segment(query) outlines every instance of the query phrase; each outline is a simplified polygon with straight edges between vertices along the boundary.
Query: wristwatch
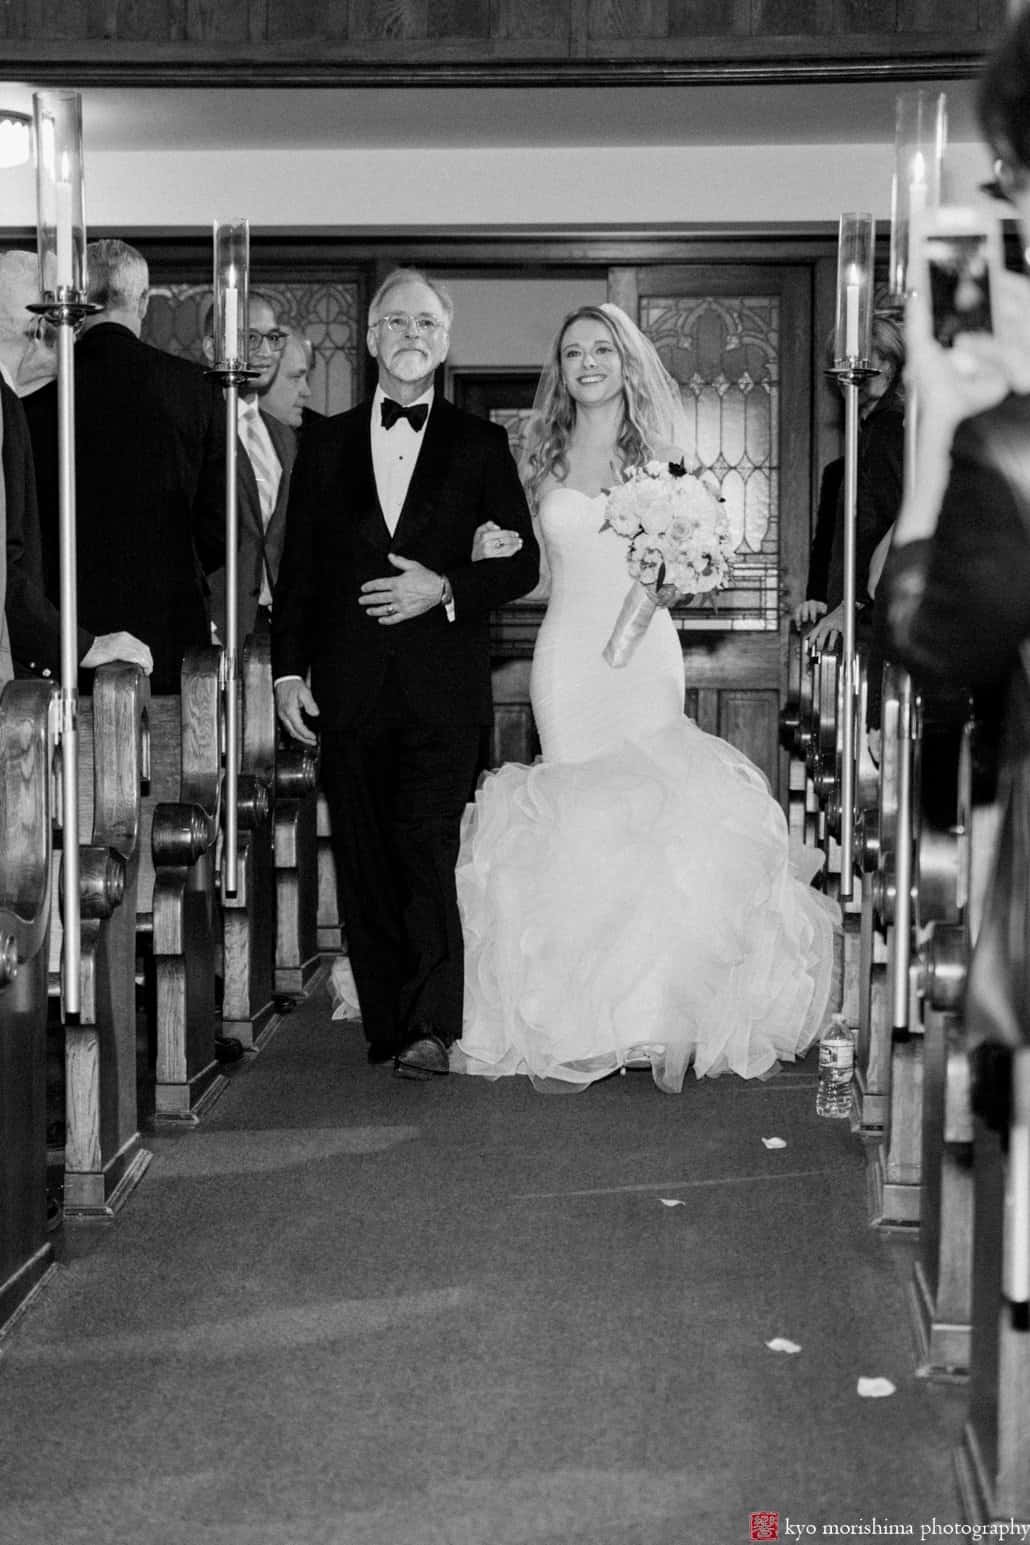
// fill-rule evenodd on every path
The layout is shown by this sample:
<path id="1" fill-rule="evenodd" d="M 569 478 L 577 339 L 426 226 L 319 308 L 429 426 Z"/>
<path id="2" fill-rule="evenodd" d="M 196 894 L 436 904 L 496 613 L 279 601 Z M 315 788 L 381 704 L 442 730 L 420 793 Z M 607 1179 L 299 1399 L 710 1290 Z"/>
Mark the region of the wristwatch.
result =
<path id="1" fill-rule="evenodd" d="M 441 591 L 440 602 L 444 609 L 446 617 L 449 622 L 455 622 L 455 608 L 452 588 L 449 580 L 446 575 L 441 575 Z"/>

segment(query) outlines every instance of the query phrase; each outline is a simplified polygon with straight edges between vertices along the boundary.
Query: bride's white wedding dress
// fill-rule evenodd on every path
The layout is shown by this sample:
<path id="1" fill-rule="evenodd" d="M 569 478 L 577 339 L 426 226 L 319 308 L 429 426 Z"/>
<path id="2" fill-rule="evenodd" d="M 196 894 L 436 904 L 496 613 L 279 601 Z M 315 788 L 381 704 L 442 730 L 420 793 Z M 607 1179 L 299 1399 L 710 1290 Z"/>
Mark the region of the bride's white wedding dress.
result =
<path id="1" fill-rule="evenodd" d="M 538 514 L 551 570 L 551 596 L 531 667 L 531 698 L 544 756 L 531 767 L 511 763 L 486 776 L 464 818 L 457 878 L 466 952 L 463 1036 L 451 1052 L 454 1070 L 491 1077 L 525 1072 L 543 1089 L 581 1088 L 644 1056 L 662 1090 L 680 1091 L 688 1065 L 701 1077 L 732 1070 L 746 1077 L 765 1076 L 812 1045 L 828 1016 L 837 908 L 797 878 L 789 859 L 787 823 L 762 774 L 740 752 L 684 717 L 684 661 L 671 617 L 659 610 L 627 667 L 611 669 L 601 655 L 629 586 L 624 542 L 611 531 L 600 532 L 604 499 L 557 486 L 544 495 Z"/>

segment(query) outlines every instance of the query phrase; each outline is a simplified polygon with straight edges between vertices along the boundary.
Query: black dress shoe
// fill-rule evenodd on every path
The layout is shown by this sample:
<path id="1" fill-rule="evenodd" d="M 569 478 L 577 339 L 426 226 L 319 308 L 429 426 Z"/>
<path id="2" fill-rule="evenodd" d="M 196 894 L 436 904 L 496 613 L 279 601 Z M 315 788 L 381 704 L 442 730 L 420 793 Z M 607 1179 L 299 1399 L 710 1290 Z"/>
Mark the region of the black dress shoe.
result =
<path id="1" fill-rule="evenodd" d="M 394 1074 L 399 1077 L 426 1080 L 435 1075 L 447 1075 L 450 1069 L 448 1050 L 441 1038 L 430 1030 L 422 1030 L 416 1038 L 394 1058 Z"/>
<path id="2" fill-rule="evenodd" d="M 370 1041 L 367 1045 L 367 1059 L 370 1064 L 374 1065 L 392 1062 L 398 1053 L 398 1044 L 396 1040 L 388 1041 Z"/>

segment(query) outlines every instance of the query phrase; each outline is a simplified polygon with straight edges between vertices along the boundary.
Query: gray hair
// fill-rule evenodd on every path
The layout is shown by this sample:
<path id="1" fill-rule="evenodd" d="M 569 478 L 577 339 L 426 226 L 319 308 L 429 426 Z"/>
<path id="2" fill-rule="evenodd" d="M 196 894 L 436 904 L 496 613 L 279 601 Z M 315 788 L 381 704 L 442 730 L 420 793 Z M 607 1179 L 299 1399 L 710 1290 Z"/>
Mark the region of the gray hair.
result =
<path id="1" fill-rule="evenodd" d="M 370 326 L 379 320 L 384 301 L 392 291 L 407 283 L 418 283 L 424 285 L 435 295 L 443 312 L 446 326 L 449 330 L 453 321 L 454 311 L 454 303 L 447 289 L 437 281 L 430 278 L 420 270 L 410 267 L 400 267 L 388 274 L 373 296 L 369 305 L 368 316 Z"/>
<path id="2" fill-rule="evenodd" d="M 35 253 L 19 249 L 10 249 L 0 253 L 0 335 L 8 337 L 25 333 L 31 318 L 26 309 L 26 300 L 39 300 L 39 281 L 38 260 Z"/>
<path id="3" fill-rule="evenodd" d="M 145 259 L 135 248 L 118 239 L 102 239 L 88 245 L 86 252 L 87 290 L 88 299 L 106 310 L 137 311 L 149 288 L 149 270 Z"/>

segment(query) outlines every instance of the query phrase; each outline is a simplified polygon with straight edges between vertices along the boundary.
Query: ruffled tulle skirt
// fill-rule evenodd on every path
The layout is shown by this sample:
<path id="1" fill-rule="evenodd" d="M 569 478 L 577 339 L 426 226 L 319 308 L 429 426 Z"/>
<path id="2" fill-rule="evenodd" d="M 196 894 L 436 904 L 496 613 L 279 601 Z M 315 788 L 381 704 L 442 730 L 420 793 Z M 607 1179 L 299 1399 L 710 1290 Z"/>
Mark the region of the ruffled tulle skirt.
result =
<path id="1" fill-rule="evenodd" d="M 786 822 L 758 769 L 732 747 L 684 719 L 644 740 L 581 763 L 508 764 L 485 778 L 464 819 L 457 879 L 465 942 L 465 1002 L 462 1038 L 451 1054 L 454 1070 L 493 1078 L 521 1072 L 546 1091 L 580 1089 L 630 1063 L 647 1062 L 660 1089 L 679 1092 L 689 1066 L 699 1078 L 731 1071 L 748 1078 L 767 1076 L 811 1046 L 828 1018 L 838 909 L 803 881 L 789 855 Z"/>

